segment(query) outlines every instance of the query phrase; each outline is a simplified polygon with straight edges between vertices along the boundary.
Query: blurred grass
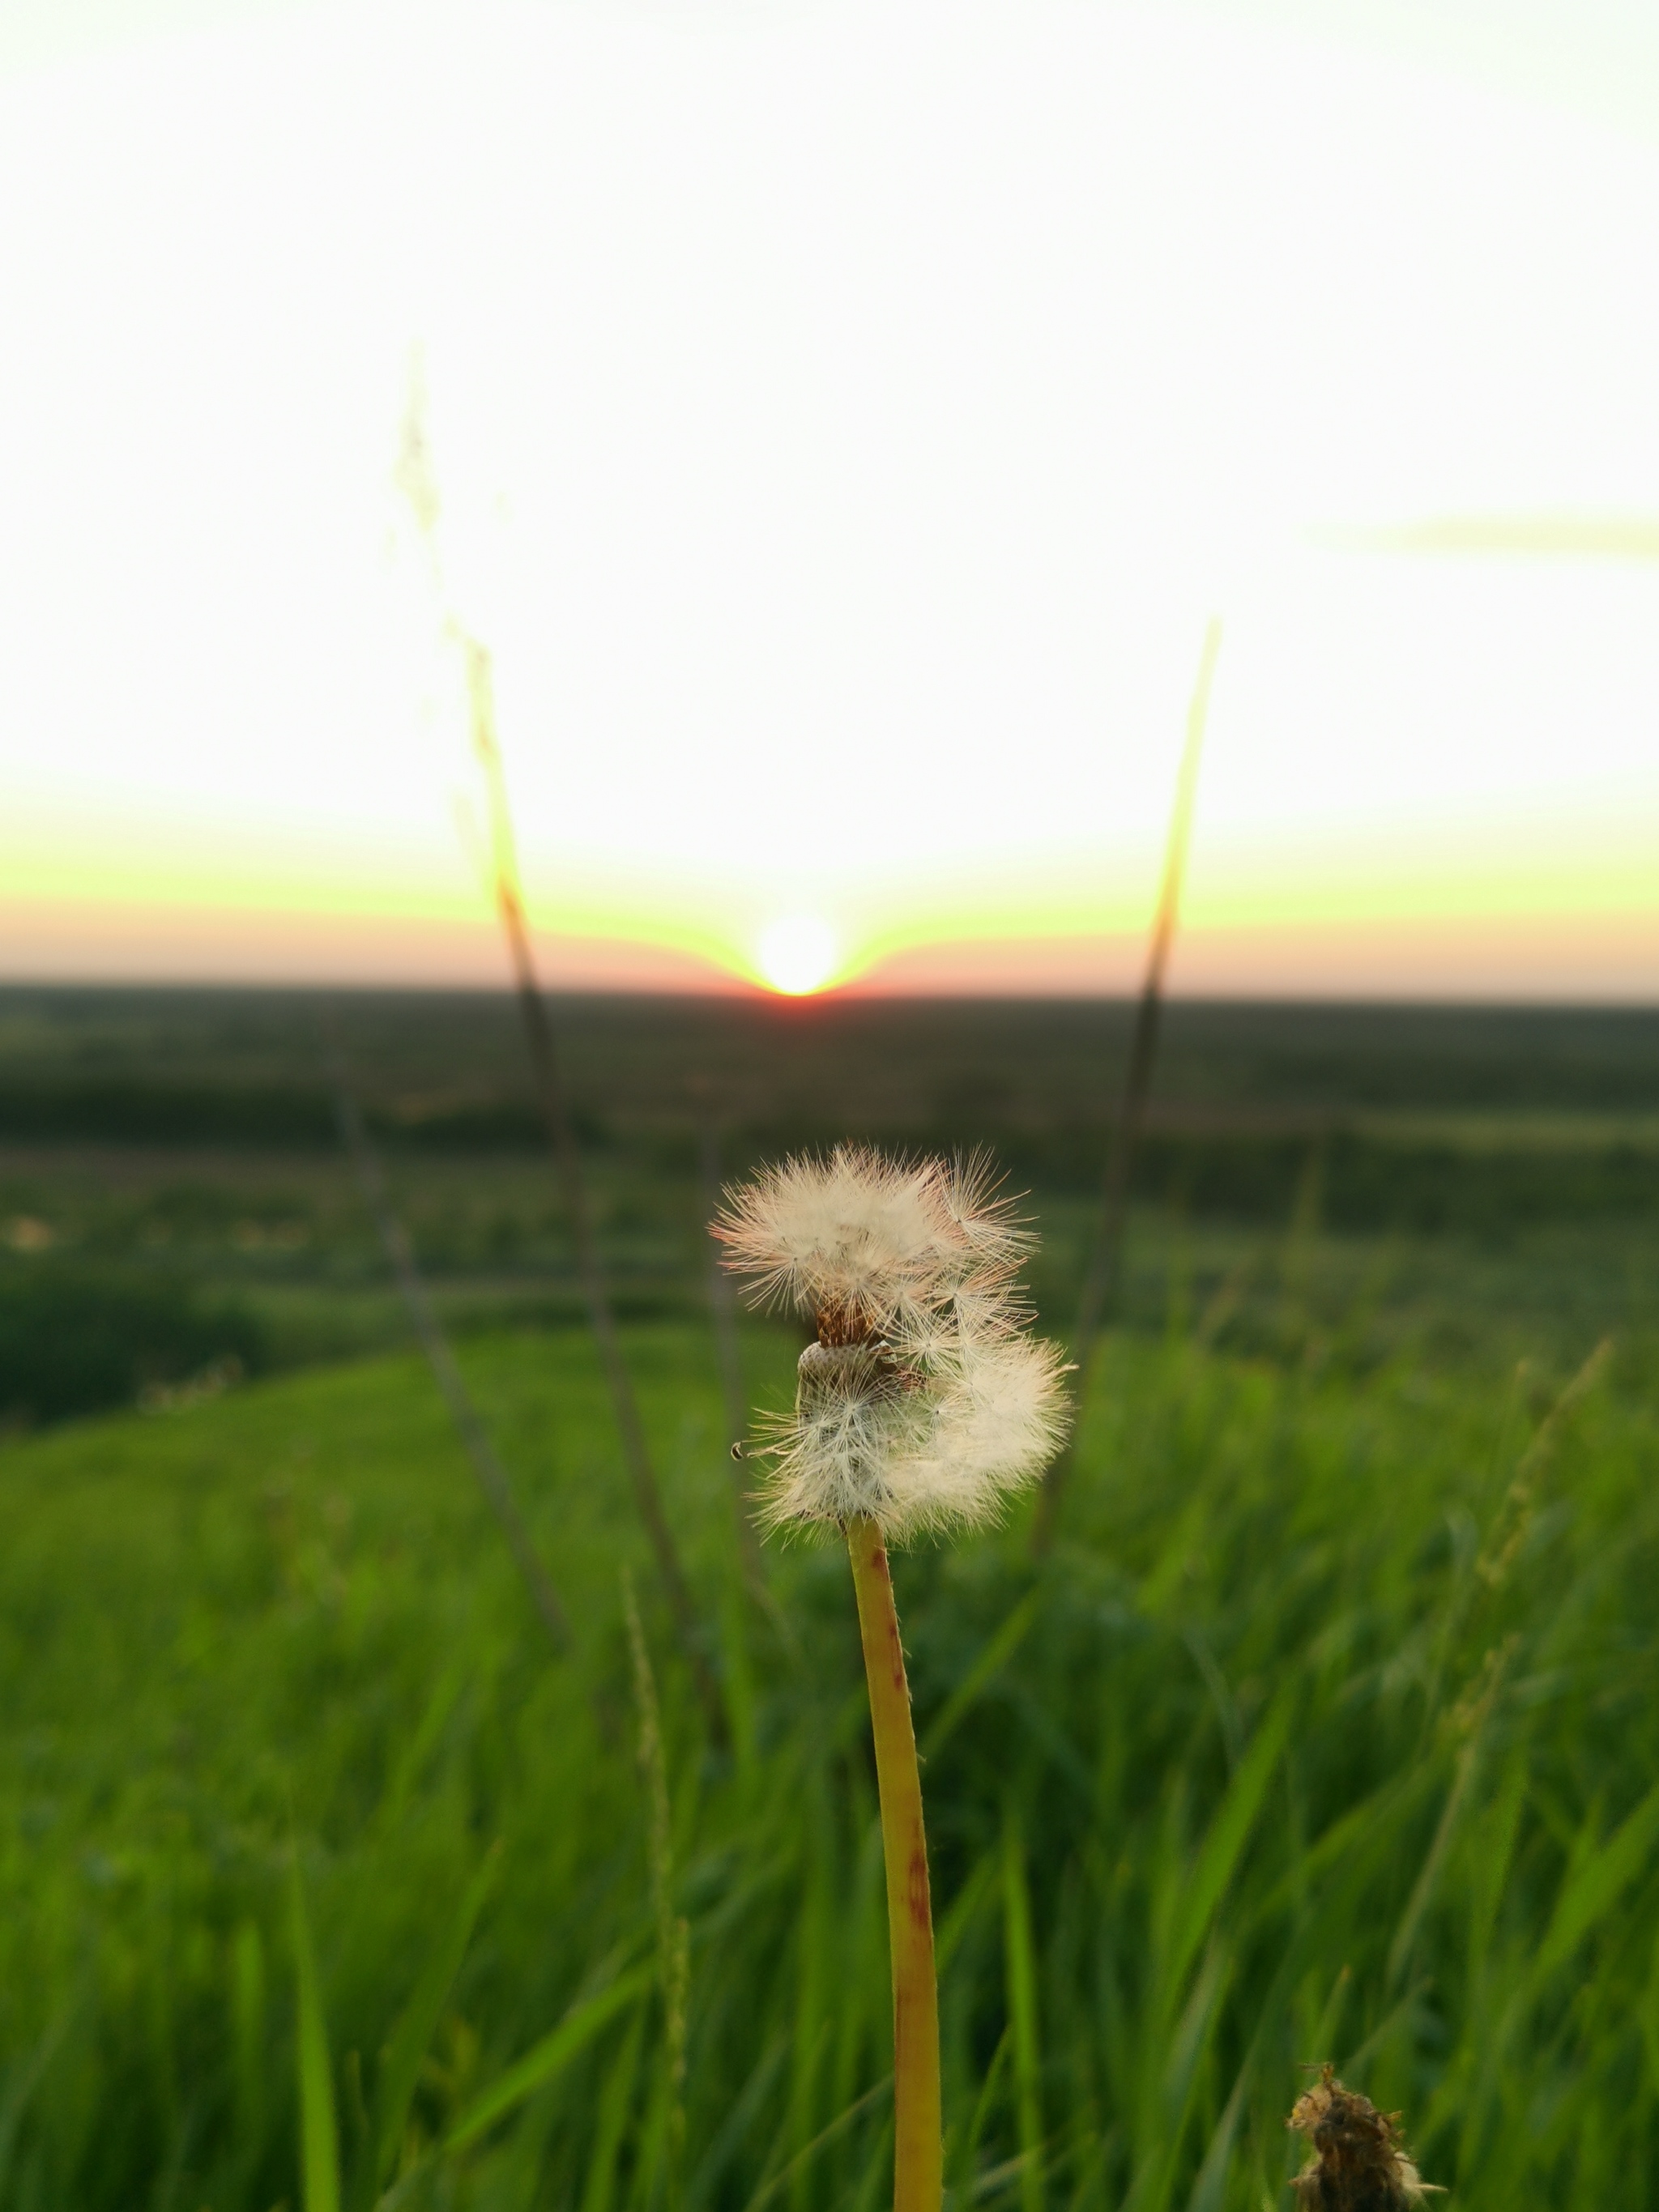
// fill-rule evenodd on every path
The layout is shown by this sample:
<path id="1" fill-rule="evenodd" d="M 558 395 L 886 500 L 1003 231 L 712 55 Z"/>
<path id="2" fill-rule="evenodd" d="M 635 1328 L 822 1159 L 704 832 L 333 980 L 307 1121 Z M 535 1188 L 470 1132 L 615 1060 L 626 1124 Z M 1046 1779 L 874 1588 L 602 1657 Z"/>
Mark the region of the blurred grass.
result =
<path id="1" fill-rule="evenodd" d="M 21 1418 L 33 1398 L 38 1419 L 132 1401 L 147 1382 L 185 1382 L 228 1352 L 262 1372 L 349 1358 L 402 1345 L 408 1322 L 343 1159 L 66 1146 L 0 1149 L 0 1424 Z M 1404 1351 L 1501 1370 L 1528 1352 L 1565 1357 L 1608 1328 L 1659 1317 L 1659 1248 L 1648 1205 L 1585 1218 L 1492 1216 L 1483 1231 L 1404 1223 L 1378 1233 L 1331 1226 L 1327 1152 L 1304 1141 L 1255 1211 L 1227 1212 L 1183 1179 L 1131 1209 L 1121 1311 L 1135 1334 L 1189 1328 L 1222 1349 L 1299 1357 L 1311 1325 L 1316 1356 L 1372 1364 Z M 432 1157 L 392 1153 L 387 1172 L 439 1312 L 461 1334 L 514 1325 L 578 1330 L 586 1325 L 580 1289 L 545 1162 L 533 1154 Z M 595 1159 L 591 1177 L 617 1310 L 625 1319 L 702 1321 L 708 1298 L 702 1190 L 694 1168 L 671 1173 L 623 1151 Z M 1097 1200 L 1060 1181 L 1033 1179 L 1027 1186 L 1044 1235 L 1033 1285 L 1048 1328 L 1067 1331 Z M 59 1328 L 58 1284 L 67 1277 L 121 1324 L 118 1359 L 86 1358 L 80 1387 L 40 1404 L 30 1342 Z M 751 1154 L 733 1142 L 724 1154 L 727 1172 L 738 1173 Z M 1644 1199 L 1659 1189 L 1658 1158 L 1642 1164 Z M 1522 1170 L 1534 1181 L 1549 1165 L 1528 1158 Z M 1437 1188 L 1457 1186 L 1455 1161 Z"/>
<path id="2" fill-rule="evenodd" d="M 22 1316 L 24 1381 L 58 1343 L 114 1349 L 82 1407 L 149 1395 L 149 1411 L 23 1430 L 0 1367 L 0 2207 L 264 2212 L 308 2203 L 618 2212 L 876 2212 L 887 2191 L 888 1985 L 867 1722 L 844 1558 L 805 1547 L 769 1559 L 769 1605 L 746 1589 L 707 1297 L 692 1073 L 708 1074 L 728 1173 L 781 1144 L 857 1133 L 896 1144 L 999 1143 L 1044 1235 L 1033 1286 L 1052 1332 L 1071 1323 L 1125 1023 L 1110 1007 L 666 1007 L 593 1000 L 562 1009 L 627 1351 L 733 1720 L 731 1753 L 711 1753 L 640 1552 L 549 1171 L 526 1142 L 520 1048 L 505 1000 L 366 997 L 346 1006 L 352 1054 L 434 1296 L 576 1624 L 574 1659 L 550 1660 L 401 1316 L 347 1168 L 310 1124 L 315 1004 L 271 994 L 0 993 L 0 1318 Z M 1407 2124 L 1427 2173 L 1469 2206 L 1649 2206 L 1659 2195 L 1659 1705 L 1653 1693 L 1659 1492 L 1659 1017 L 1177 1006 L 1130 1224 L 1121 1322 L 1099 1368 L 1057 1550 L 1034 1569 L 1023 1529 L 898 1562 L 934 1844 L 953 2203 L 1239 2212 L 1283 2203 L 1299 2066 L 1328 2057 Z M 683 2156 L 665 2019 L 621 1571 L 635 1574 L 662 1705 L 677 1917 L 691 1936 Z M 750 1391 L 787 1395 L 794 1339 L 745 1327 Z M 1618 1348 L 1561 1395 L 1609 1332 Z"/>
<path id="3" fill-rule="evenodd" d="M 1659 2107 L 1659 1713 L 1653 1694 L 1659 1351 L 1628 1342 L 1550 1424 L 1568 1370 L 1494 1376 L 1214 1352 L 1174 1334 L 1110 1340 L 1060 1549 L 1036 1576 L 1019 1530 L 898 1565 L 927 1776 L 939 1917 L 951 2181 L 959 2202 L 1253 2208 L 1280 2202 L 1289 2154 L 1281 2124 L 1304 2062 L 1328 2057 L 1408 2119 L 1426 2171 L 1471 2206 L 1647 2204 Z M 290 1832 L 315 1951 L 344 2173 L 403 2172 L 401 2204 L 632 2207 L 658 2201 L 668 2124 L 644 1804 L 635 1765 L 619 1567 L 639 1559 L 602 1395 L 582 1337 L 510 1333 L 470 1340 L 465 1360 L 577 1619 L 577 1659 L 550 1662 L 422 1370 L 397 1358 L 258 1384 L 149 1421 L 118 1416 L 11 1444 L 0 1457 L 1 1861 L 0 2202 L 260 2209 L 301 2202 Z M 652 1627 L 672 1798 L 677 1894 L 692 1942 L 684 2198 L 687 2205 L 878 2205 L 884 2190 L 888 2002 L 872 1777 L 846 1565 L 834 1549 L 797 1548 L 770 1569 L 787 1637 L 744 1598 L 710 1346 L 696 1327 L 633 1329 L 629 1352 L 734 1708 L 734 1753 L 713 1758 L 662 1624 Z M 434 2026 L 386 2167 L 378 2124 L 422 1984 Z M 501 1858 L 453 1985 L 430 1966 L 498 1838 Z M 757 1389 L 786 1389 L 793 1340 L 751 1329 L 744 1350 Z M 490 2093 L 551 2037 L 518 2098 Z"/>

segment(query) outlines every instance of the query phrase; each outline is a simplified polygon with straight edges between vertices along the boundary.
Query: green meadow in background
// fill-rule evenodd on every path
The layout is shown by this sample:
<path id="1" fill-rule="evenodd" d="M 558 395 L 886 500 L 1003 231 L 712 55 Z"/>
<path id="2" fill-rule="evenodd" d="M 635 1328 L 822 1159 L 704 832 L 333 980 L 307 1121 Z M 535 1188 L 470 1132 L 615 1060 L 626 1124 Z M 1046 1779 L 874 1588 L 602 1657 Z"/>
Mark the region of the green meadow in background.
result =
<path id="1" fill-rule="evenodd" d="M 713 1747 L 650 1580 L 503 1001 L 374 999 L 335 1013 L 441 1310 L 575 1628 L 569 1657 L 548 1644 L 416 1355 L 329 1127 L 313 1004 L 295 997 L 5 993 L 0 1006 L 0 2205 L 270 2212 L 274 2206 L 880 2207 L 889 2184 L 890 2004 L 868 1717 L 841 1553 L 769 1549 L 764 1592 L 746 1583 L 706 1292 L 704 1136 L 714 1127 L 726 1173 L 797 1140 L 996 1144 L 1046 1241 L 1034 1284 L 1050 1331 L 1068 1328 L 1125 1032 L 1122 1011 L 1088 1007 L 702 1008 L 574 1001 L 562 1012 L 631 1368 L 732 1723 Z M 1176 1007 L 1132 1223 L 1126 1307 L 1097 1367 L 1056 1548 L 1034 1564 L 1025 1510 L 997 1535 L 898 1561 L 933 1850 L 952 2202 L 1180 2212 L 1284 2205 L 1295 2151 L 1282 2119 L 1318 2061 L 1400 2109 L 1425 2173 L 1467 2206 L 1644 2206 L 1659 2199 L 1659 1019 Z M 686 2078 L 669 2067 L 624 1570 L 638 1591 L 663 1722 L 674 1909 L 690 1936 Z M 787 1328 L 744 1324 L 750 1397 L 782 1403 L 798 1345 Z M 97 1362 L 62 1352 L 75 1314 L 100 1316 Z"/>

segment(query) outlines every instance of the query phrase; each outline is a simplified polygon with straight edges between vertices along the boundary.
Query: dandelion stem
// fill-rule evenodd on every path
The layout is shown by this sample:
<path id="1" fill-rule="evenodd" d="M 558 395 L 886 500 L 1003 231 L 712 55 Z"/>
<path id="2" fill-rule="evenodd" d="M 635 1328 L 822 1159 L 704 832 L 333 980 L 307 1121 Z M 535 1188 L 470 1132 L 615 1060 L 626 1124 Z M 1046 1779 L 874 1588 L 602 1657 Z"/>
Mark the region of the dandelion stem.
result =
<path id="1" fill-rule="evenodd" d="M 857 1518 L 847 1526 L 872 1714 L 887 1887 L 894 2007 L 895 2177 L 893 2212 L 939 2212 L 942 2201 L 942 2123 L 937 1991 L 927 1859 L 919 1768 L 902 1643 L 884 1547 L 876 1522 Z"/>

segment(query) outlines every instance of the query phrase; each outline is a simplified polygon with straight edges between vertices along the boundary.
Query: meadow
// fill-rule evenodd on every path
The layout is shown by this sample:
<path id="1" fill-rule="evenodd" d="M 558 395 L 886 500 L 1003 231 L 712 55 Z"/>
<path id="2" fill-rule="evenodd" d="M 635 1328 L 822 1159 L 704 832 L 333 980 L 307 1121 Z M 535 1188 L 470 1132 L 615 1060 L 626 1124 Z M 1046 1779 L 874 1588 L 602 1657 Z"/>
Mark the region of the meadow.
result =
<path id="1" fill-rule="evenodd" d="M 793 1141 L 994 1142 L 1046 1240 L 1034 1284 L 1049 1330 L 1069 1325 L 1126 1026 L 1121 1008 L 660 1008 L 598 1001 L 561 1008 L 629 1361 L 727 1717 L 714 1741 L 652 1581 L 502 1000 L 360 1000 L 334 1009 L 396 1195 L 574 1632 L 558 1651 L 528 1602 L 404 1326 L 329 1125 L 310 1002 L 270 996 L 7 994 L 0 1002 L 0 1360 L 12 1429 L 0 1453 L 1 2204 L 267 2212 L 273 2207 L 880 2208 L 890 2181 L 890 1996 L 867 1712 L 843 1554 L 800 1543 L 748 1567 L 707 1298 L 706 1138 L 731 1173 Z M 1287 2203 L 1289 2106 L 1321 2060 L 1405 2119 L 1425 2173 L 1465 2206 L 1646 2206 L 1659 2200 L 1659 1732 L 1653 1594 L 1659 1571 L 1659 1019 L 1639 1016 L 1176 1008 L 1131 1225 L 1125 1301 L 1094 1372 L 1055 1545 L 1034 1558 L 1026 1508 L 995 1534 L 896 1563 L 924 1758 L 941 1964 L 949 2187 L 955 2204 L 1242 2212 Z M 107 1358 L 32 1407 L 40 1351 L 101 1297 Z M 740 1341 L 750 1399 L 784 1401 L 799 1338 L 750 1321 Z M 670 1958 L 683 1919 L 689 1957 L 682 2023 Z"/>

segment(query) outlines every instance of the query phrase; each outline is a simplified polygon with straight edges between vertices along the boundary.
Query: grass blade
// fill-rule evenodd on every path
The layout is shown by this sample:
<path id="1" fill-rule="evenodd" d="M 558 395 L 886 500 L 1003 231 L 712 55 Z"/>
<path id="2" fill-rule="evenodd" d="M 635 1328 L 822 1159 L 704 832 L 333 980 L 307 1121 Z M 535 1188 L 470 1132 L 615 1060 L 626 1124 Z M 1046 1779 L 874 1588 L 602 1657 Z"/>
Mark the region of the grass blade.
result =
<path id="1" fill-rule="evenodd" d="M 301 2193 L 305 2212 L 340 2212 L 338 2137 L 328 2044 L 315 1958 L 295 1848 L 290 1861 L 290 1902 L 297 1984 L 296 2053 L 300 2098 Z"/>
<path id="2" fill-rule="evenodd" d="M 1037 1619 L 1042 1592 L 1035 1586 L 1012 1609 L 923 1735 L 919 1751 L 924 1761 L 936 1755 L 986 1687 L 1008 1662 Z"/>
<path id="3" fill-rule="evenodd" d="M 1036 1995 L 1036 1971 L 1023 1844 L 1017 1820 L 1011 1816 L 1005 1830 L 1003 1860 L 1005 1942 L 1008 2016 L 1011 2027 L 1021 2158 L 1020 2193 L 1023 2212 L 1042 2212 L 1043 2199 L 1043 2131 L 1040 2080 L 1041 2061 Z"/>
<path id="4" fill-rule="evenodd" d="M 1251 1742 L 1204 1840 L 1176 1924 L 1167 1968 L 1166 1989 L 1171 2002 L 1205 1936 L 1220 1899 L 1249 1838 L 1268 1784 L 1277 1766 L 1288 1735 L 1293 1706 L 1293 1693 L 1288 1687 L 1277 1699 Z"/>
<path id="5" fill-rule="evenodd" d="M 573 2008 L 558 2025 L 528 2051 L 468 2109 L 447 2137 L 443 2149 L 451 2153 L 463 2149 L 501 2118 L 562 2071 L 613 2017 L 653 1986 L 656 1978 L 655 1964 L 639 1967 Z"/>
<path id="6" fill-rule="evenodd" d="M 1607 1914 L 1629 1883 L 1648 1863 L 1656 1840 L 1659 1840 L 1659 1785 L 1655 1786 L 1604 1845 L 1588 1857 L 1566 1879 L 1534 1969 L 1534 1986 L 1541 1985 Z"/>
<path id="7" fill-rule="evenodd" d="M 388 2183 L 399 2154 L 419 2075 L 449 1990 L 460 1967 L 477 1916 L 494 1879 L 499 1860 L 500 1845 L 491 1847 L 432 1952 L 383 2052 L 376 2089 L 374 2135 L 375 2194 Z"/>

